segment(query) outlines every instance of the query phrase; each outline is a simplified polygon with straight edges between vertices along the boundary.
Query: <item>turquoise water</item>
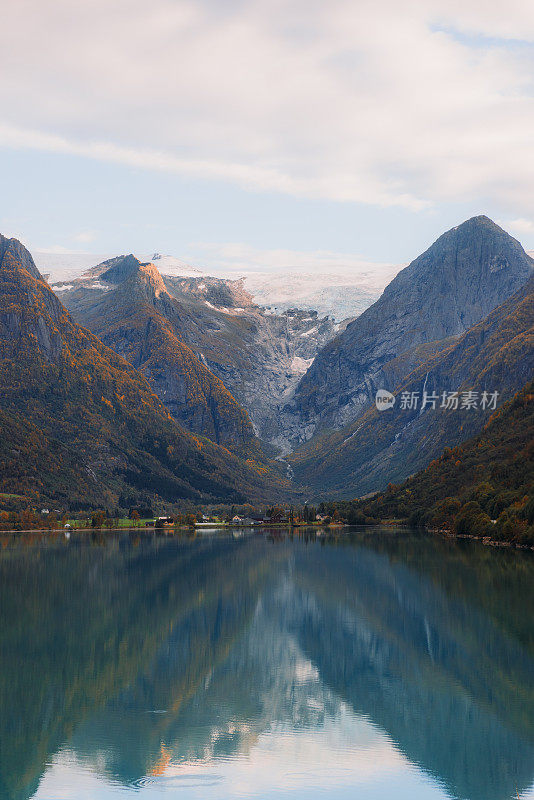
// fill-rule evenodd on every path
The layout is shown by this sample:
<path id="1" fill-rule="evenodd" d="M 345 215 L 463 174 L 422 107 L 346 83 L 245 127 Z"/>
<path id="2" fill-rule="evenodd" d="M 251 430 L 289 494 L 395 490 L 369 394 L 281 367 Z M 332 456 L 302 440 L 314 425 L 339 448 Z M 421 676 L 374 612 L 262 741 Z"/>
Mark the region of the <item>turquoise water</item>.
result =
<path id="1" fill-rule="evenodd" d="M 346 798 L 412 800 L 534 798 L 534 559 L 531 554 L 381 529 L 324 537 L 303 530 L 298 536 L 245 534 L 168 537 L 130 533 L 3 537 L 0 557 L 0 797 L 7 800 L 118 799 L 231 800 L 235 798 Z"/>

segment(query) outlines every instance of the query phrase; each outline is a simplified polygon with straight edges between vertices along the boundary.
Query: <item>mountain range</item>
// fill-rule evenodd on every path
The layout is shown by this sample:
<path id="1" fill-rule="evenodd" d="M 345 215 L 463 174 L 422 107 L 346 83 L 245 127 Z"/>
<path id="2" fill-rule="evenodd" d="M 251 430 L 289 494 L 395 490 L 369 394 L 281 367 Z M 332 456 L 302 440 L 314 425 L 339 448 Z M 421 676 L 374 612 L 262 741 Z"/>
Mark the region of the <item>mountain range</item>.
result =
<path id="1" fill-rule="evenodd" d="M 218 438 L 222 443 L 243 449 L 252 447 L 253 429 L 264 442 L 274 442 L 280 433 L 278 410 L 287 400 L 320 348 L 338 332 L 340 326 L 328 317 L 321 318 L 317 313 L 295 309 L 276 314 L 258 306 L 239 280 L 211 278 L 161 276 L 153 264 L 142 264 L 133 254 L 103 262 L 72 281 L 54 286 L 62 301 L 79 323 L 92 330 L 107 344 L 130 360 L 148 377 L 155 391 L 179 421 L 191 429 Z M 206 413 L 206 396 L 212 399 L 214 414 Z M 220 421 L 218 425 L 212 421 L 215 412 Z M 199 381 L 205 388 L 199 392 L 197 388 Z"/>
<path id="2" fill-rule="evenodd" d="M 245 498 L 361 496 L 422 470 L 447 447 L 455 446 L 482 429 L 492 408 L 459 402 L 468 391 L 477 399 L 492 396 L 494 407 L 511 397 L 531 379 L 533 370 L 534 262 L 519 243 L 488 218 L 479 215 L 450 230 L 392 280 L 379 299 L 358 315 L 340 322 L 309 309 L 260 306 L 240 279 L 189 274 L 161 274 L 152 261 L 143 261 L 131 254 L 107 259 L 72 279 L 46 284 L 27 250 L 17 240 L 1 238 L 0 287 L 1 319 L 0 405 L 2 490 L 107 506 L 143 492 L 169 502 Z M 378 411 L 374 403 L 377 390 L 388 390 L 396 401 L 387 411 Z M 443 409 L 443 397 L 457 392 L 458 408 Z M 404 398 L 434 396 L 434 402 L 409 406 Z"/>
<path id="3" fill-rule="evenodd" d="M 18 241 L 1 237 L 0 244 L 0 427 L 1 491 L 51 499 L 68 505 L 102 505 L 112 508 L 152 494 L 166 501 L 233 500 L 247 496 L 271 496 L 275 485 L 284 484 L 266 464 L 239 458 L 210 440 L 190 434 L 177 424 L 141 373 L 89 331 L 77 324 L 41 277 L 28 251 Z"/>
<path id="4" fill-rule="evenodd" d="M 285 410 L 291 437 L 297 440 L 310 439 L 317 431 L 341 428 L 359 417 L 373 401 L 377 388 L 392 389 L 404 377 L 451 341 L 479 322 L 523 285 L 532 273 L 534 263 L 517 241 L 485 216 L 473 218 L 445 233 L 426 251 L 398 274 L 386 288 L 381 297 L 322 350 L 299 384 L 292 400 Z"/>

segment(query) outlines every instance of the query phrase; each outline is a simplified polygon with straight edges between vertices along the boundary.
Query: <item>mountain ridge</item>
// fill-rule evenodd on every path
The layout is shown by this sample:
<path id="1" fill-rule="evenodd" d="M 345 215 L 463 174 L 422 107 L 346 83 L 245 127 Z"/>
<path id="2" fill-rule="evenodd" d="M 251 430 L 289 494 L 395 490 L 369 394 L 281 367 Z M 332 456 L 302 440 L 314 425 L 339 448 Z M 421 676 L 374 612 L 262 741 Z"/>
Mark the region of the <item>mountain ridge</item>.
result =
<path id="1" fill-rule="evenodd" d="M 321 351 L 296 388 L 293 398 L 283 411 L 288 438 L 297 442 L 309 439 L 319 431 L 340 428 L 359 417 L 371 403 L 378 388 L 388 388 L 384 381 L 384 367 L 403 355 L 405 376 L 416 366 L 418 359 L 417 347 L 460 335 L 477 323 L 527 281 L 534 267 L 534 260 L 527 255 L 520 244 L 487 217 L 479 216 L 470 219 L 443 234 L 422 254 L 401 271 L 386 288 L 380 298 Z M 305 432 L 299 436 L 298 427 Z M 397 380 L 403 376 L 397 372 Z"/>
<path id="2" fill-rule="evenodd" d="M 216 393 L 223 392 L 225 409 L 233 405 L 237 416 L 248 417 L 245 447 L 257 449 L 259 442 L 252 442 L 255 434 L 271 449 L 271 444 L 280 433 L 277 418 L 279 404 L 289 395 L 321 345 L 330 339 L 339 328 L 332 319 L 319 317 L 317 312 L 293 310 L 278 316 L 258 307 L 241 282 L 210 277 L 162 277 L 151 266 L 159 291 L 150 286 L 150 279 L 142 280 L 144 267 L 138 261 L 136 269 L 132 269 L 132 256 L 127 256 L 129 268 L 121 270 L 120 257 L 93 268 L 64 288 L 57 287 L 63 301 L 78 322 L 91 330 L 139 368 L 143 370 L 137 325 L 148 318 L 158 327 L 160 341 L 171 331 L 175 349 L 188 347 L 186 362 L 195 363 L 195 372 L 204 374 L 204 383 L 218 381 Z M 151 372 L 154 387 L 168 407 L 181 408 L 177 418 L 189 428 L 189 410 L 178 399 L 181 389 L 177 382 L 171 388 L 160 370 L 161 384 Z M 112 278 L 123 282 L 109 284 L 102 281 L 111 264 Z M 235 449 L 234 434 L 221 442 Z M 213 427 L 206 429 L 193 428 L 213 437 Z M 203 406 L 199 413 L 207 419 Z M 238 423 L 244 432 L 245 421 Z M 236 430 L 233 421 L 229 430 Z"/>
<path id="3" fill-rule="evenodd" d="M 445 446 L 455 446 L 465 439 L 476 434 L 485 423 L 488 414 L 474 407 L 447 412 L 428 408 L 423 412 L 419 405 L 411 409 L 399 409 L 401 394 L 417 394 L 420 403 L 424 392 L 437 395 L 441 401 L 442 393 L 472 391 L 480 398 L 483 391 L 499 393 L 499 404 L 508 399 L 530 379 L 534 371 L 534 277 L 483 320 L 467 331 L 458 339 L 448 343 L 396 384 L 390 384 L 398 400 L 392 410 L 379 412 L 375 406 L 369 408 L 357 419 L 340 430 L 319 436 L 297 449 L 290 459 L 298 479 L 330 492 L 337 491 L 352 497 L 383 489 L 388 482 L 403 480 L 438 456 Z"/>
<path id="4" fill-rule="evenodd" d="M 232 498 L 277 493 L 285 484 L 262 463 L 242 461 L 207 439 L 188 434 L 174 420 L 149 385 L 145 377 L 90 332 L 76 323 L 37 272 L 30 254 L 20 245 L 0 237 L 0 356 L 0 422 L 5 426 L 1 439 L 2 480 L 5 491 L 28 492 L 33 496 L 80 504 L 116 506 L 121 496 L 153 495 L 166 502 L 200 501 L 204 497 Z M 32 459 L 25 439 L 18 448 L 8 448 L 13 439 L 8 429 L 12 420 L 38 440 L 42 459 Z"/>
<path id="5" fill-rule="evenodd" d="M 181 309 L 169 293 L 161 276 L 153 264 L 140 262 L 135 256 L 129 255 L 106 262 L 98 268 L 98 281 L 112 284 L 98 298 L 86 297 L 84 287 L 72 293 L 73 314 L 107 345 L 129 361 L 147 378 L 155 392 L 177 421 L 193 433 L 203 435 L 241 455 L 261 456 L 261 448 L 247 413 L 222 383 L 194 353 L 183 339 L 177 323 Z"/>

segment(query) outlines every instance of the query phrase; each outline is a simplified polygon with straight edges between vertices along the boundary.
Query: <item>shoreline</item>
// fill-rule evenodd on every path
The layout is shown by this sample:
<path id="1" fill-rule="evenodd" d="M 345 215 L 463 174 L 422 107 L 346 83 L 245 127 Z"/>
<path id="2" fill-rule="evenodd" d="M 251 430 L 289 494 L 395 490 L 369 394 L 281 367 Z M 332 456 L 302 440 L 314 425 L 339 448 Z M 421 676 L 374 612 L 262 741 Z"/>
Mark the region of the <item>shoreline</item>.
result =
<path id="1" fill-rule="evenodd" d="M 171 534 L 177 532 L 200 532 L 232 530 L 238 529 L 254 531 L 268 531 L 274 529 L 291 531 L 300 528 L 314 528 L 319 532 L 340 531 L 344 528 L 357 527 L 361 528 L 386 527 L 397 527 L 409 530 L 417 530 L 447 539 L 454 540 L 464 539 L 478 542 L 483 545 L 492 547 L 534 551 L 534 545 L 529 545 L 466 534 L 457 534 L 445 529 L 409 526 L 406 522 L 398 521 L 382 521 L 371 524 L 361 524 L 352 526 L 347 523 L 341 523 L 325 525 L 299 523 L 291 525 L 284 523 L 280 523 L 249 525 L 224 523 L 206 523 L 193 526 L 166 526 L 162 528 L 150 527 L 104 527 L 100 528 L 80 527 L 51 529 L 47 528 L 19 529 L 0 530 L 0 535 L 48 534 L 50 535 L 80 533 L 148 533 Z"/>

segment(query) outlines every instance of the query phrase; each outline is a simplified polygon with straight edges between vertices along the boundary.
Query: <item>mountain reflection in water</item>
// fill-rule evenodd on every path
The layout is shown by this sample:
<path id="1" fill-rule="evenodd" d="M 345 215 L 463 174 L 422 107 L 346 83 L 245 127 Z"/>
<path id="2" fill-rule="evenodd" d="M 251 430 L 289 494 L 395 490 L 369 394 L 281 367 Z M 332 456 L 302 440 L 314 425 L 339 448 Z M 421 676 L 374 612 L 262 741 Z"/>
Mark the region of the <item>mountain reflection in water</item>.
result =
<path id="1" fill-rule="evenodd" d="M 0 555 L 0 798 L 14 800 L 72 797 L 105 798 L 134 792 L 143 800 L 154 792 L 187 797 L 401 797 L 500 800 L 527 793 L 534 780 L 534 560 L 531 555 L 424 537 L 413 533 L 376 530 L 318 540 L 314 533 L 295 536 L 154 537 L 136 533 L 94 535 L 3 537 Z"/>

